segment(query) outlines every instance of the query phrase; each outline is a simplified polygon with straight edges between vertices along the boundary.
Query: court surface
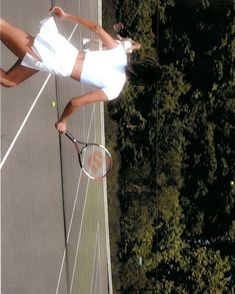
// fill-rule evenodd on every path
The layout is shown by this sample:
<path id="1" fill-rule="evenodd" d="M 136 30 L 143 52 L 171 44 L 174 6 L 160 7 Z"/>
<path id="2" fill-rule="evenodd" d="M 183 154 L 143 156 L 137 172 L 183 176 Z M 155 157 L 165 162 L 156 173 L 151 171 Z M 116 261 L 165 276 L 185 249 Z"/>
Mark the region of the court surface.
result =
<path id="1" fill-rule="evenodd" d="M 61 138 L 53 127 L 67 102 L 73 97 L 78 96 L 93 89 L 66 78 L 59 78 L 43 73 L 38 73 L 17 87 L 8 89 L 1 88 L 1 252 L 2 266 L 1 271 L 2 293 L 7 294 L 65 294 L 69 293 L 84 294 L 88 293 L 99 294 L 112 293 L 111 268 L 110 260 L 106 186 L 106 180 L 100 182 L 89 180 L 80 170 L 73 144 L 63 136 Z M 51 1 L 1 0 L 1 16 L 11 23 L 34 35 L 37 33 L 39 20 L 47 17 Z M 82 140 L 104 143 L 103 116 L 103 104 L 98 103 L 80 108 L 78 112 L 69 122 L 68 129 Z M 101 0 L 71 0 L 69 1 L 55 1 L 55 3 L 71 13 L 80 15 L 101 23 Z M 85 29 L 70 23 L 56 20 L 60 32 L 74 44 L 78 49 L 82 49 L 82 38 L 93 38 L 90 32 Z M 1 43 L 1 66 L 6 70 L 17 60 Z M 94 42 L 93 47 L 98 50 L 99 44 Z M 51 106 L 55 100 L 56 107 Z"/>

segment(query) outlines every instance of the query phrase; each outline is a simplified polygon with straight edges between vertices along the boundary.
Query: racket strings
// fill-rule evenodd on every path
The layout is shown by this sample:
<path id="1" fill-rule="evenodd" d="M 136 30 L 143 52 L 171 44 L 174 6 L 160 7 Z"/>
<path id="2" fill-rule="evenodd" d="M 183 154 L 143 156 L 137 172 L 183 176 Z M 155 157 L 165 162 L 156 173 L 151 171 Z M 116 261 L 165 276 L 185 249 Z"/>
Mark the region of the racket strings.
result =
<path id="1" fill-rule="evenodd" d="M 87 145 L 83 150 L 81 156 L 82 154 L 82 162 L 83 168 L 87 174 L 88 174 L 93 178 L 101 178 L 105 176 L 109 171 L 111 168 L 112 162 L 111 157 L 109 153 L 104 147 L 97 145 Z"/>

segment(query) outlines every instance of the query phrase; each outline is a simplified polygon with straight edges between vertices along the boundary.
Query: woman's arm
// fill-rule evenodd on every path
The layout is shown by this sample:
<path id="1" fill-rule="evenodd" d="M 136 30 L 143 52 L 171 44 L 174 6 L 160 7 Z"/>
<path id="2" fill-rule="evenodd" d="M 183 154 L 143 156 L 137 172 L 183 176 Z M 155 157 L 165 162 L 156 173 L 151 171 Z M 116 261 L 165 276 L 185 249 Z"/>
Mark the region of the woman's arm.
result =
<path id="1" fill-rule="evenodd" d="M 83 18 L 79 16 L 75 16 L 71 14 L 66 13 L 59 7 L 54 7 L 50 9 L 50 12 L 54 13 L 56 16 L 64 20 L 68 20 L 82 25 L 93 32 L 100 38 L 104 45 L 107 49 L 112 49 L 118 46 L 119 44 L 116 40 L 111 37 L 102 27 L 95 23 L 87 19 Z"/>
<path id="2" fill-rule="evenodd" d="M 108 101 L 108 98 L 105 93 L 101 90 L 96 90 L 96 91 L 88 93 L 88 94 L 78 97 L 72 98 L 66 106 L 61 117 L 57 123 L 55 125 L 56 129 L 61 133 L 65 133 L 66 129 L 67 121 L 68 119 L 79 107 L 90 103 L 99 102 L 104 101 L 102 102 Z"/>

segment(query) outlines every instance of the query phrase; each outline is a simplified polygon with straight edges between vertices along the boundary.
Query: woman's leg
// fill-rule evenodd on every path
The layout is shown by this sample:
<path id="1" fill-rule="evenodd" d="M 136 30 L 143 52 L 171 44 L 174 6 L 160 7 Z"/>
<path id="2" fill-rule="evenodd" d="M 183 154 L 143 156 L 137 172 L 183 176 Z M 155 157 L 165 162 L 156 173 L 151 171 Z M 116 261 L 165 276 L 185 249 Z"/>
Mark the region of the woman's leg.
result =
<path id="1" fill-rule="evenodd" d="M 13 65 L 11 69 L 6 72 L 2 69 L 0 69 L 0 84 L 5 87 L 13 87 L 19 84 L 33 75 L 38 72 L 37 70 L 25 67 L 21 65 L 21 61 L 19 58 L 18 61 Z"/>
<path id="2" fill-rule="evenodd" d="M 37 72 L 37 70 L 31 69 L 20 65 L 22 59 L 27 52 L 36 58 L 38 58 L 31 48 L 32 44 L 33 46 L 34 39 L 31 35 L 13 26 L 4 20 L 1 19 L 0 26 L 0 36 L 1 40 L 8 49 L 19 58 L 18 60 L 12 68 L 6 72 L 2 68 L 0 71 L 0 78 L 1 76 L 0 82 L 3 86 L 10 87 L 14 86 L 18 84 L 31 76 Z"/>

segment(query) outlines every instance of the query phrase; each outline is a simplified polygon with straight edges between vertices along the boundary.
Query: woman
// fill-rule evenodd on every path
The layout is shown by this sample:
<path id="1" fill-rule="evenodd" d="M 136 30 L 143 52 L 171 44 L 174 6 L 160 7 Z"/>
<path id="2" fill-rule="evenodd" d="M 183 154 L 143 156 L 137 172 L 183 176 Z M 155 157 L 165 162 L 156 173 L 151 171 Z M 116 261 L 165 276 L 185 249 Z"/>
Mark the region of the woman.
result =
<path id="1" fill-rule="evenodd" d="M 43 71 L 62 76 L 68 76 L 77 81 L 84 83 L 90 84 L 97 87 L 97 90 L 88 93 L 79 97 L 72 98 L 65 108 L 59 120 L 55 125 L 56 129 L 61 133 L 65 133 L 68 118 L 81 106 L 90 103 L 101 101 L 108 101 L 118 97 L 126 81 L 136 84 L 153 83 L 160 79 L 161 73 L 161 67 L 151 59 L 147 59 L 127 65 L 127 57 L 125 51 L 118 41 L 114 39 L 101 27 L 90 21 L 79 16 L 74 16 L 65 12 L 59 7 L 54 7 L 49 10 L 62 20 L 66 20 L 80 24 L 95 33 L 107 49 L 104 51 L 79 51 L 62 36 L 59 34 L 52 16 L 41 23 L 40 31 L 35 38 L 19 29 L 14 27 L 5 21 L 1 20 L 1 39 L 6 46 L 19 58 L 16 63 L 7 73 L 1 68 L 1 85 L 8 87 L 13 87 L 30 77 L 39 71 Z"/>

